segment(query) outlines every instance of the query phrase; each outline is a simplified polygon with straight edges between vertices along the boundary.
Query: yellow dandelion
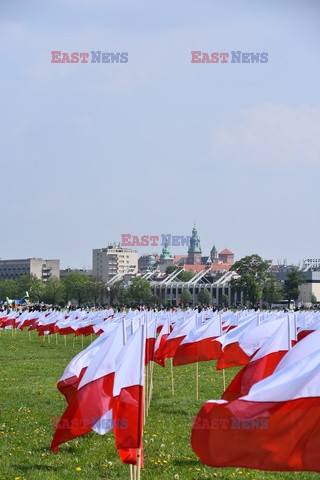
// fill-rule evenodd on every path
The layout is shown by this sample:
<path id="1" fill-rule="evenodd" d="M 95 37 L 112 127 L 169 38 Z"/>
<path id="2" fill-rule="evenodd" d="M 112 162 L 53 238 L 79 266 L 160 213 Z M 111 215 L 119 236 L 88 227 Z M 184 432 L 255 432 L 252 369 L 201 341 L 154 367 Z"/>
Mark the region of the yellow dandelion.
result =
<path id="1" fill-rule="evenodd" d="M 81 467 L 76 467 L 76 471 L 81 471 L 82 470 Z"/>

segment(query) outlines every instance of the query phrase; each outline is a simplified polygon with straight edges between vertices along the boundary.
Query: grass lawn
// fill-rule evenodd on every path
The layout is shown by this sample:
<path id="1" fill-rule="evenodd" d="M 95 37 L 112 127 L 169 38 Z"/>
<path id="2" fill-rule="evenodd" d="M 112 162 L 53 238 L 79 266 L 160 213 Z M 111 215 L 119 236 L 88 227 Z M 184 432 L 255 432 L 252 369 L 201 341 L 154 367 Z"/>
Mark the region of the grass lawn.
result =
<path id="1" fill-rule="evenodd" d="M 61 446 L 58 454 L 51 453 L 49 449 L 53 434 L 51 417 L 60 417 L 66 406 L 65 400 L 55 386 L 70 359 L 82 349 L 82 339 L 77 338 L 73 347 L 73 337 L 67 335 L 67 347 L 63 338 L 58 336 L 58 345 L 54 335 L 49 343 L 46 337 L 45 342 L 32 330 L 30 339 L 27 331 L 17 331 L 13 338 L 11 331 L 1 331 L 0 345 L 0 480 L 69 480 L 80 479 L 129 479 L 129 466 L 121 464 L 115 446 L 112 432 L 104 436 L 91 433 Z M 206 400 L 220 398 L 223 389 L 222 372 L 215 371 L 215 362 L 199 363 L 199 402 L 195 398 L 195 365 L 174 368 L 175 396 L 171 392 L 171 382 L 169 362 L 164 370 L 155 364 L 154 375 L 154 388 L 151 408 L 144 428 L 145 466 L 142 470 L 141 480 L 164 480 L 177 478 L 181 480 L 209 478 L 234 479 L 319 479 L 320 474 L 286 472 L 274 473 L 238 468 L 215 469 L 204 466 L 197 458 L 191 449 L 190 438 L 192 419 Z M 226 370 L 226 384 L 234 377 L 237 370 Z M 90 343 L 90 336 L 84 339 L 84 347 Z"/>

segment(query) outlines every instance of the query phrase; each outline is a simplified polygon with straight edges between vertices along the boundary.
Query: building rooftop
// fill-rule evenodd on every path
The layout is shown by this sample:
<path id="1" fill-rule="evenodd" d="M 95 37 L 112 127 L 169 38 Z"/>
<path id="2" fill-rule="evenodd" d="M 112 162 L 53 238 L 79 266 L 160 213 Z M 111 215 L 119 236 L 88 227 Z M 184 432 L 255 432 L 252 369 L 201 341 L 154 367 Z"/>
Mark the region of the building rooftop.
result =
<path id="1" fill-rule="evenodd" d="M 224 255 L 234 255 L 233 252 L 229 251 L 231 250 L 225 249 L 219 253 L 219 255 L 223 254 Z"/>

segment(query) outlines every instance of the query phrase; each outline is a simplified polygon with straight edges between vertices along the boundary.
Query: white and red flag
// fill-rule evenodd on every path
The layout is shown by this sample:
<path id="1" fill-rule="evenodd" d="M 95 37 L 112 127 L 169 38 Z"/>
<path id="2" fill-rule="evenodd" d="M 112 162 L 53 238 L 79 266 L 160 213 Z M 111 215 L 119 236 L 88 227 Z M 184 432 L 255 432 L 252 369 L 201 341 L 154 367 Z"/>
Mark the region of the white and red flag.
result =
<path id="1" fill-rule="evenodd" d="M 119 325 L 114 323 L 109 323 L 104 333 L 93 342 L 89 346 L 74 357 L 67 366 L 62 376 L 58 382 L 57 387 L 61 393 L 65 396 L 68 403 L 71 401 L 78 388 L 78 386 L 89 364 L 93 359 L 101 347 L 107 344 L 106 340 Z"/>
<path id="2" fill-rule="evenodd" d="M 228 402 L 223 400 L 205 402 L 193 424 L 191 441 L 193 450 L 205 464 L 217 467 L 233 466 L 275 471 L 320 471 L 320 456 L 319 452 L 320 438 L 320 331 L 315 331 L 299 342 L 283 357 L 272 375 L 253 385 L 247 396 Z"/>
<path id="3" fill-rule="evenodd" d="M 192 363 L 217 359 L 221 352 L 220 348 L 214 348 L 220 344 L 211 341 L 220 335 L 221 328 L 219 315 L 215 315 L 213 318 L 209 319 L 202 325 L 191 330 L 187 336 L 182 340 L 175 353 L 173 359 L 173 365 L 176 366 Z"/>
<path id="4" fill-rule="evenodd" d="M 245 365 L 249 362 L 251 357 L 247 355 L 239 345 L 239 340 L 242 335 L 246 330 L 258 325 L 259 319 L 258 315 L 255 315 L 253 318 L 251 317 L 240 324 L 236 327 L 228 331 L 223 335 L 222 335 L 213 341 L 221 344 L 221 355 L 220 355 L 216 366 L 217 370 L 222 369 L 228 368 L 236 366 Z"/>
<path id="5" fill-rule="evenodd" d="M 88 433 L 97 422 L 112 408 L 113 390 L 113 386 L 115 374 L 115 368 L 116 359 L 123 347 L 123 329 L 120 323 L 117 328 L 109 335 L 104 339 L 102 339 L 100 347 L 88 365 L 80 381 L 76 387 L 77 389 L 70 398 L 68 405 L 59 422 L 51 444 L 51 450 L 57 452 L 60 444 L 64 443 L 72 439 Z M 79 368 L 81 372 L 81 364 Z"/>
<path id="6" fill-rule="evenodd" d="M 164 344 L 162 342 L 162 348 L 160 352 L 159 349 L 155 357 L 155 361 L 164 367 L 166 358 L 172 358 L 176 352 L 176 351 L 183 340 L 189 333 L 193 329 L 196 327 L 197 317 L 195 313 L 188 318 L 175 326 L 171 333 L 168 335 Z M 160 334 L 161 336 L 162 330 Z"/>
<path id="7" fill-rule="evenodd" d="M 115 368 L 116 370 L 113 388 L 113 400 L 112 404 L 113 414 L 113 423 L 116 446 L 122 462 L 137 465 L 140 457 L 140 464 L 143 464 L 142 443 L 143 428 L 144 390 L 145 338 L 145 325 L 141 325 L 130 338 L 116 359 Z"/>
<path id="8" fill-rule="evenodd" d="M 291 347 L 295 333 L 292 329 L 288 319 L 284 318 L 281 320 L 276 320 L 262 324 L 258 327 L 253 328 L 251 332 L 256 339 L 251 345 L 247 344 L 244 348 L 250 349 L 250 353 L 258 350 L 249 363 L 240 370 L 221 397 L 225 400 L 232 400 L 247 395 L 252 385 L 267 377 L 272 374 L 280 361 Z M 265 339 L 264 336 L 269 334 L 268 332 L 272 333 L 261 346 L 260 342 Z M 240 345 L 242 346 L 240 339 Z"/>

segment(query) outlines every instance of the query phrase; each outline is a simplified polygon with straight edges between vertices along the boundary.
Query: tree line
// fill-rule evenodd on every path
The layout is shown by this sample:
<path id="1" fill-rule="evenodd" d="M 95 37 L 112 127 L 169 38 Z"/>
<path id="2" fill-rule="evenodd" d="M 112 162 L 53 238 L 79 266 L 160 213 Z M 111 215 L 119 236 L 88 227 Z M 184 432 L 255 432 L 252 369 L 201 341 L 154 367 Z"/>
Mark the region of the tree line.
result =
<path id="1" fill-rule="evenodd" d="M 45 282 L 41 281 L 33 274 L 22 276 L 16 279 L 4 279 L 0 281 L 0 300 L 5 301 L 7 297 L 14 300 L 22 299 L 28 291 L 31 303 L 38 303 L 42 302 L 46 304 L 64 306 L 73 301 L 78 305 L 88 304 L 93 305 L 103 305 L 108 304 L 122 306 L 132 304 L 161 305 L 161 299 L 153 294 L 150 283 L 145 279 L 138 277 L 133 278 L 129 285 L 124 285 L 119 282 L 109 287 L 97 279 L 71 271 L 65 278 L 61 279 L 54 277 Z M 293 267 L 288 271 L 286 280 L 283 285 L 277 279 L 270 269 L 270 264 L 258 255 L 254 254 L 243 258 L 235 263 L 231 268 L 237 275 L 229 282 L 238 292 L 242 292 L 244 301 L 249 303 L 253 306 L 261 301 L 269 307 L 272 303 L 277 303 L 282 299 L 286 299 L 289 305 L 291 300 L 297 300 L 299 295 L 299 286 L 306 281 L 303 272 Z M 211 305 L 211 299 L 209 291 L 205 289 L 199 292 L 198 303 L 204 305 Z M 181 295 L 180 300 L 183 305 L 192 305 L 192 297 L 188 289 L 184 289 Z M 176 280 L 185 282 L 193 278 L 193 273 L 181 271 Z M 222 295 L 220 306 L 229 306 L 227 295 Z M 169 274 L 175 270 L 177 266 L 170 266 L 165 273 Z"/>
<path id="2" fill-rule="evenodd" d="M 150 283 L 146 280 L 138 277 L 133 279 L 130 285 L 127 287 L 118 283 L 109 287 L 103 284 L 100 280 L 82 274 L 70 272 L 65 278 L 61 279 L 54 277 L 45 282 L 39 279 L 33 274 L 24 275 L 16 279 L 6 279 L 0 280 L 0 300 L 5 301 L 7 297 L 11 300 L 21 300 L 28 292 L 31 303 L 44 303 L 50 305 L 58 305 L 63 307 L 73 302 L 80 306 L 88 304 L 91 305 L 104 305 L 109 304 L 113 305 L 138 304 L 142 303 L 147 304 L 153 303 L 157 304 L 159 299 L 155 298 L 152 292 Z"/>
<path id="3" fill-rule="evenodd" d="M 285 299 L 289 305 L 292 300 L 296 301 L 300 295 L 299 286 L 306 282 L 304 273 L 296 267 L 288 267 L 286 279 L 282 284 L 271 271 L 269 262 L 265 261 L 257 253 L 249 256 L 244 257 L 235 263 L 231 268 L 237 275 L 231 281 L 231 286 L 243 294 L 244 301 L 249 302 L 253 306 L 262 301 L 269 306 L 274 303 L 278 303 L 281 299 Z"/>

